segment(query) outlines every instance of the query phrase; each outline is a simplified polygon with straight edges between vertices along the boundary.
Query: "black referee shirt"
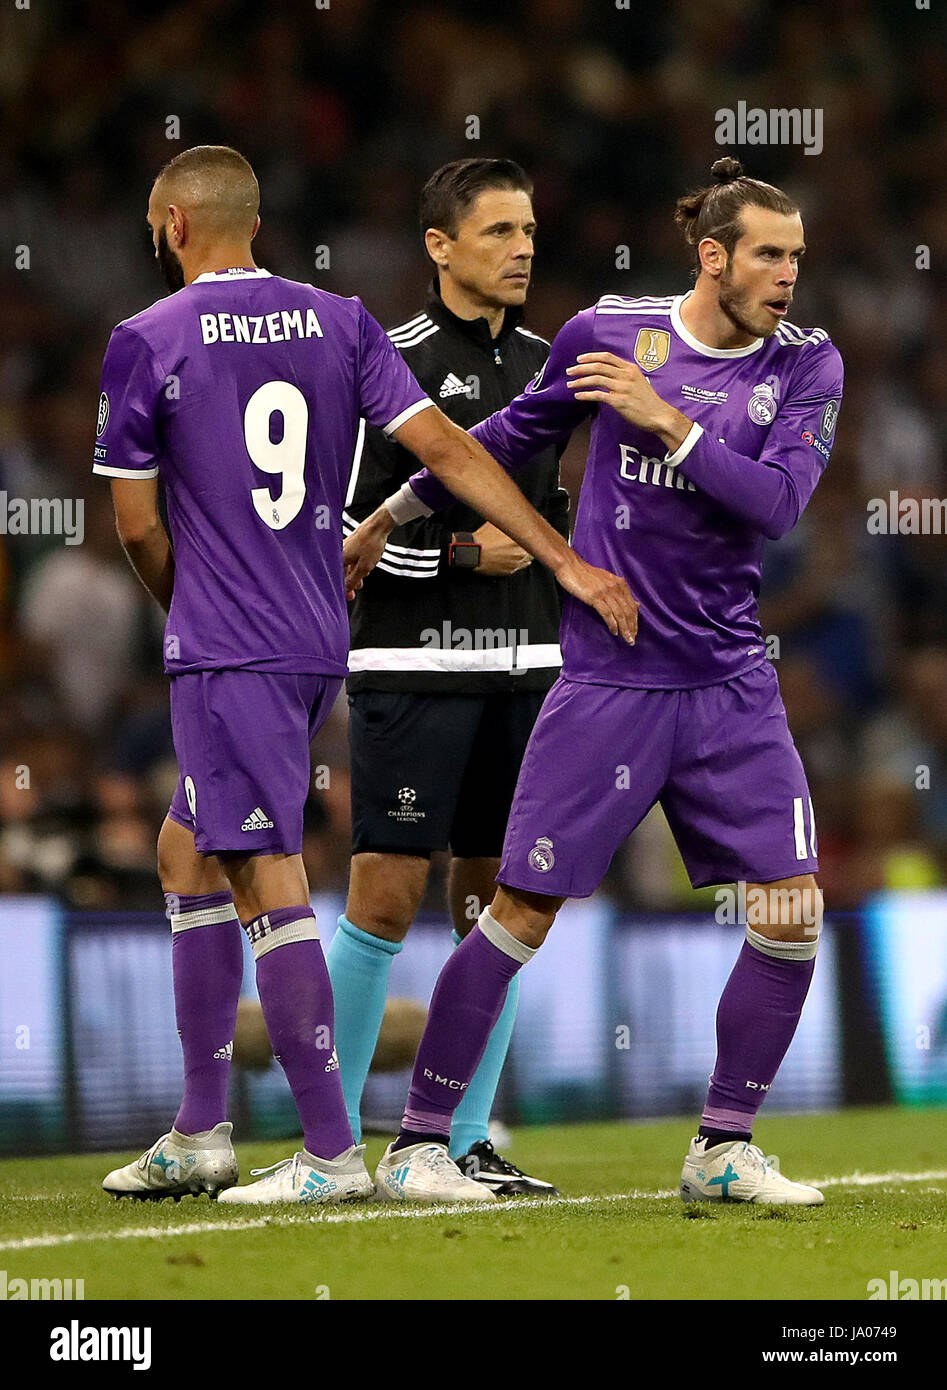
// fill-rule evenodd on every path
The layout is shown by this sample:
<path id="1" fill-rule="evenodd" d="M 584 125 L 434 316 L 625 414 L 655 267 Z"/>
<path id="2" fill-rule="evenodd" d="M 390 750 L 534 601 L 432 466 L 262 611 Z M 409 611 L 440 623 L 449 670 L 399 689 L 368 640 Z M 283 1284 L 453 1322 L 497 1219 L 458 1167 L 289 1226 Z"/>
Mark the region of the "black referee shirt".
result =
<path id="1" fill-rule="evenodd" d="M 559 674 L 559 590 L 551 573 L 537 561 L 512 576 L 494 577 L 448 566 L 448 549 L 453 532 L 478 530 L 484 519 L 460 502 L 450 509 L 394 529 L 383 556 L 352 604 L 348 690 L 469 694 L 508 690 L 547 690 Z M 549 343 L 521 326 L 522 310 L 507 308 L 501 333 L 492 339 L 486 319 L 462 320 L 445 307 L 435 286 L 429 292 L 424 310 L 388 333 L 423 388 L 453 421 L 467 430 L 506 405 L 528 385 L 547 359 Z M 363 421 L 344 512 L 347 533 L 418 469 L 418 462 L 412 454 Z M 569 495 L 559 487 L 559 448 L 548 448 L 515 476 L 523 493 L 563 536 L 568 536 Z"/>

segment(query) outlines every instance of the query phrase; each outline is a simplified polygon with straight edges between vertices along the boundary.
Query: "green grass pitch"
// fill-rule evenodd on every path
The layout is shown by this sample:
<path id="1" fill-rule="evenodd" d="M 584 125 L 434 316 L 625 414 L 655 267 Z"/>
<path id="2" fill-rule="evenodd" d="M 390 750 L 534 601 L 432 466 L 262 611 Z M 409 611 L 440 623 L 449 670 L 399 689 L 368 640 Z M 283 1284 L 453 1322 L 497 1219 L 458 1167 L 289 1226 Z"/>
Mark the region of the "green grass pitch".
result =
<path id="1" fill-rule="evenodd" d="M 582 1299 L 866 1299 L 872 1278 L 947 1278 L 947 1111 L 849 1110 L 830 1115 L 765 1117 L 755 1137 L 792 1178 L 829 1180 L 824 1208 L 792 1211 L 732 1205 L 685 1207 L 675 1193 L 693 1120 L 519 1129 L 510 1155 L 523 1167 L 558 1183 L 563 1200 L 509 1202 L 474 1212 L 371 1204 L 314 1211 L 295 1208 L 223 1209 L 204 1198 L 160 1203 L 114 1202 L 98 1186 L 120 1156 L 51 1157 L 0 1161 L 0 1269 L 12 1278 L 83 1278 L 86 1299 Z M 237 1145 L 242 1175 L 291 1154 L 294 1145 Z M 369 1144 L 369 1163 L 376 1163 L 382 1144 Z"/>

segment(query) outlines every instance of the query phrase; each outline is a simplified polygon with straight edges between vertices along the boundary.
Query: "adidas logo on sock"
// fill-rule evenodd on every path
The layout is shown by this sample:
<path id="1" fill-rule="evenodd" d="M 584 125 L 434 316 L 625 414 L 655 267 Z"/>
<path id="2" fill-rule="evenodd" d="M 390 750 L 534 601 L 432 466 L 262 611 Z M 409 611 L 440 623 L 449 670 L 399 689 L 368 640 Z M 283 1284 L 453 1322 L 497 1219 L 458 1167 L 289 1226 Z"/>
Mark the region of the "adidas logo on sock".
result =
<path id="1" fill-rule="evenodd" d="M 468 385 L 453 373 L 449 373 L 439 389 L 439 397 L 444 398 L 461 394 L 469 394 L 470 389 Z"/>
<path id="2" fill-rule="evenodd" d="M 256 807 L 245 820 L 240 828 L 243 832 L 266 829 L 274 827 L 274 822 L 266 817 L 266 813 L 261 808 Z"/>
<path id="3" fill-rule="evenodd" d="M 215 1060 L 232 1060 L 233 1050 L 233 1041 L 231 1041 L 223 1047 L 217 1050 L 213 1055 Z"/>

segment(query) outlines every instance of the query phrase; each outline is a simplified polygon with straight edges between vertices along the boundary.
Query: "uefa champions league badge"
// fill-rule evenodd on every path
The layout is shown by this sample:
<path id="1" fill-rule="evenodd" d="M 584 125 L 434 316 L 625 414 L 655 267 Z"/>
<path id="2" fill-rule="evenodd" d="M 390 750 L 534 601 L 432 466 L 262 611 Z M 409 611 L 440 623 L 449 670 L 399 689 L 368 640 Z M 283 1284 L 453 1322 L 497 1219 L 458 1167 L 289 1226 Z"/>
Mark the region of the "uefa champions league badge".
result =
<path id="1" fill-rule="evenodd" d="M 825 406 L 821 417 L 820 434 L 823 440 L 829 441 L 834 433 L 841 403 L 836 399 L 832 399 Z"/>
<path id="2" fill-rule="evenodd" d="M 528 863 L 530 868 L 538 872 L 547 872 L 553 868 L 555 863 L 555 857 L 553 849 L 553 843 L 548 837 L 540 837 L 536 841 L 528 857 Z"/>
<path id="3" fill-rule="evenodd" d="M 100 437 L 104 431 L 108 422 L 110 410 L 108 395 L 103 390 L 100 395 L 97 418 L 96 438 Z"/>
<path id="4" fill-rule="evenodd" d="M 753 392 L 747 403 L 747 412 L 750 420 L 761 426 L 766 426 L 772 423 L 777 413 L 777 402 L 773 387 L 767 383 L 760 383 L 753 388 Z"/>

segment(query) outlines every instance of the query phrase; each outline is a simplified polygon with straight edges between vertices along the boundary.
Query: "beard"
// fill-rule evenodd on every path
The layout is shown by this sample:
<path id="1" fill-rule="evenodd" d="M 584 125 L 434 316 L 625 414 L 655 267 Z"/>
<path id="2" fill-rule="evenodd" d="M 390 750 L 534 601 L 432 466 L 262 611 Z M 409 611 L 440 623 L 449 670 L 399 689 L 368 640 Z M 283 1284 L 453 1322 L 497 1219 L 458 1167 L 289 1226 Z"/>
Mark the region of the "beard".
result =
<path id="1" fill-rule="evenodd" d="M 158 234 L 157 253 L 157 259 L 161 273 L 170 292 L 175 292 L 185 286 L 185 278 L 182 265 L 178 257 L 169 246 L 165 228 L 161 227 Z"/>
<path id="2" fill-rule="evenodd" d="M 745 291 L 735 289 L 729 269 L 721 275 L 718 293 L 719 307 L 735 327 L 754 338 L 771 336 L 778 326 L 777 322 L 761 324 L 750 319 L 749 294 Z"/>

